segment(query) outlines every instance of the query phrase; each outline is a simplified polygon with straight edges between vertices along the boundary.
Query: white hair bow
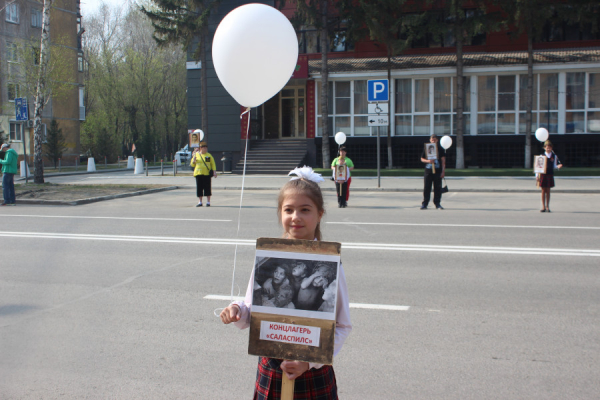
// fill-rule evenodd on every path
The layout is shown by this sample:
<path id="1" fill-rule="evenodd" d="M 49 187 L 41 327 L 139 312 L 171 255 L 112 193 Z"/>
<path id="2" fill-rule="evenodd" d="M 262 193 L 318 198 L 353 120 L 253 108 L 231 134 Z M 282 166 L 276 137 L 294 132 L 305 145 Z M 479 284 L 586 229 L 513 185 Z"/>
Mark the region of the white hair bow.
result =
<path id="1" fill-rule="evenodd" d="M 289 172 L 288 176 L 295 175 L 297 177 L 292 177 L 291 180 L 302 179 L 308 180 L 317 183 L 323 182 L 324 180 L 321 174 L 314 172 L 311 167 L 306 166 L 299 168 L 298 167 L 293 170 Z"/>

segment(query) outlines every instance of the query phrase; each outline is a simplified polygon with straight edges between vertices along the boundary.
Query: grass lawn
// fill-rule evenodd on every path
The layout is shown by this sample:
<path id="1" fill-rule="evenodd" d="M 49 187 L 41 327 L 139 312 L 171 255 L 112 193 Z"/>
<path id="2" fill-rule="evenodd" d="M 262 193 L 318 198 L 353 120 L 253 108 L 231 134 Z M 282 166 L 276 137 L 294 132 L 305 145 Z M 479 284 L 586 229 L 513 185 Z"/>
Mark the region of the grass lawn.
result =
<path id="1" fill-rule="evenodd" d="M 534 176 L 532 169 L 516 168 L 488 168 L 466 169 L 460 170 L 448 168 L 446 171 L 446 176 L 451 177 L 494 177 L 498 176 L 515 177 L 525 176 L 530 177 Z M 555 173 L 556 177 L 565 176 L 600 176 L 600 168 L 571 168 L 565 167 Z M 422 167 L 417 169 L 381 169 L 381 176 L 408 177 L 423 176 L 424 171 Z M 352 176 L 377 176 L 377 169 L 354 169 L 351 173 Z M 316 168 L 315 171 L 325 176 L 331 176 L 331 169 Z"/>

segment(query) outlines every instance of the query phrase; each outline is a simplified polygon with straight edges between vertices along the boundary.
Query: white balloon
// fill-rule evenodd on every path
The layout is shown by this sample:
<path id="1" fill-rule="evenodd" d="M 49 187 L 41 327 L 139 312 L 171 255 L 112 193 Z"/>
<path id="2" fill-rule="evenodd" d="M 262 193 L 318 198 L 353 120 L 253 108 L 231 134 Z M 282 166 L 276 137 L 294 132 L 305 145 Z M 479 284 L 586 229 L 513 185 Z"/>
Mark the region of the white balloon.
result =
<path id="1" fill-rule="evenodd" d="M 344 132 L 339 132 L 335 134 L 335 140 L 338 145 L 342 145 L 346 140 L 346 136 Z"/>
<path id="2" fill-rule="evenodd" d="M 445 149 L 447 150 L 452 144 L 452 140 L 451 137 L 446 135 L 447 136 L 443 136 L 440 141 L 440 145 Z"/>
<path id="3" fill-rule="evenodd" d="M 218 77 L 229 94 L 241 105 L 247 107 L 257 107 L 278 93 L 290 79 L 296 67 L 298 58 L 298 46 L 297 37 L 293 27 L 287 17 L 275 8 L 262 4 L 253 3 L 238 7 L 226 15 L 219 25 L 215 33 L 212 46 L 213 63 Z"/>
<path id="4" fill-rule="evenodd" d="M 546 142 L 544 141 L 548 140 L 549 134 L 547 129 L 542 127 L 543 128 L 538 128 L 535 133 L 536 138 L 541 142 Z"/>
<path id="5" fill-rule="evenodd" d="M 204 132 L 202 130 L 198 129 L 197 129 L 192 133 L 200 135 L 199 136 L 199 140 L 202 141 L 204 138 Z"/>

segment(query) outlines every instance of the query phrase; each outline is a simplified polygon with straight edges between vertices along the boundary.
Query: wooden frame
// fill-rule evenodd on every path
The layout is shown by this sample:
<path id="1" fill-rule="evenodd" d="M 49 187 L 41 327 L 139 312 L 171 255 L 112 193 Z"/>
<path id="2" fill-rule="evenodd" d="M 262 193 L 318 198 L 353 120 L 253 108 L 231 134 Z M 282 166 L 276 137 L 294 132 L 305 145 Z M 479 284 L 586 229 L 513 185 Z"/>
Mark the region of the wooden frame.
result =
<path id="1" fill-rule="evenodd" d="M 189 140 L 190 148 L 199 148 L 200 139 L 199 134 L 195 133 L 191 132 L 193 133 L 189 133 Z"/>
<path id="2" fill-rule="evenodd" d="M 534 173 L 537 173 L 546 174 L 548 158 L 544 155 L 540 155 L 538 156 L 534 156 Z"/>
<path id="3" fill-rule="evenodd" d="M 253 304 L 251 309 L 250 332 L 248 350 L 249 354 L 274 358 L 328 364 L 332 364 L 333 358 L 336 308 L 316 311 L 268 305 L 260 306 Z M 337 304 L 337 278 L 339 271 L 341 243 L 302 240 L 263 238 L 259 238 L 257 242 L 254 275 L 255 294 L 260 290 L 261 284 L 257 277 L 261 274 L 260 268 L 265 266 L 269 261 L 282 262 L 291 262 L 302 260 L 318 263 L 327 263 L 331 268 L 335 268 L 335 279 L 328 284 L 335 292 L 336 299 L 333 304 Z M 266 288 L 266 281 L 261 285 Z"/>
<path id="4" fill-rule="evenodd" d="M 339 182 L 342 181 L 347 181 L 347 166 L 348 165 L 345 164 L 341 165 L 336 165 L 335 168 L 335 181 Z"/>

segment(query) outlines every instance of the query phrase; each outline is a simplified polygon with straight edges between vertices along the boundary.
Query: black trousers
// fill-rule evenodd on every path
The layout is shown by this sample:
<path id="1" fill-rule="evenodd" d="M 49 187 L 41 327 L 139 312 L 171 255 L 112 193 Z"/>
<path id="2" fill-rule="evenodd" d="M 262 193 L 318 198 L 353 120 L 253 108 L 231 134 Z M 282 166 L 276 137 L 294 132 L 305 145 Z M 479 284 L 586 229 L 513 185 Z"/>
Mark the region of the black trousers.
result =
<path id="1" fill-rule="evenodd" d="M 348 186 L 347 182 L 336 182 L 336 191 L 338 202 L 338 204 L 343 206 L 347 204 L 346 199 Z M 340 189 L 341 186 L 341 191 Z"/>
<path id="2" fill-rule="evenodd" d="M 197 192 L 197 197 L 209 196 L 213 195 L 211 193 L 211 177 L 207 175 L 199 175 L 195 176 L 196 180 Z"/>
<path id="3" fill-rule="evenodd" d="M 442 185 L 441 170 L 439 167 L 434 175 L 430 170 L 425 171 L 424 180 L 423 200 L 422 205 L 427 206 L 430 200 L 431 187 L 433 183 L 434 197 L 433 202 L 436 206 L 440 205 L 442 193 L 441 194 Z"/>

